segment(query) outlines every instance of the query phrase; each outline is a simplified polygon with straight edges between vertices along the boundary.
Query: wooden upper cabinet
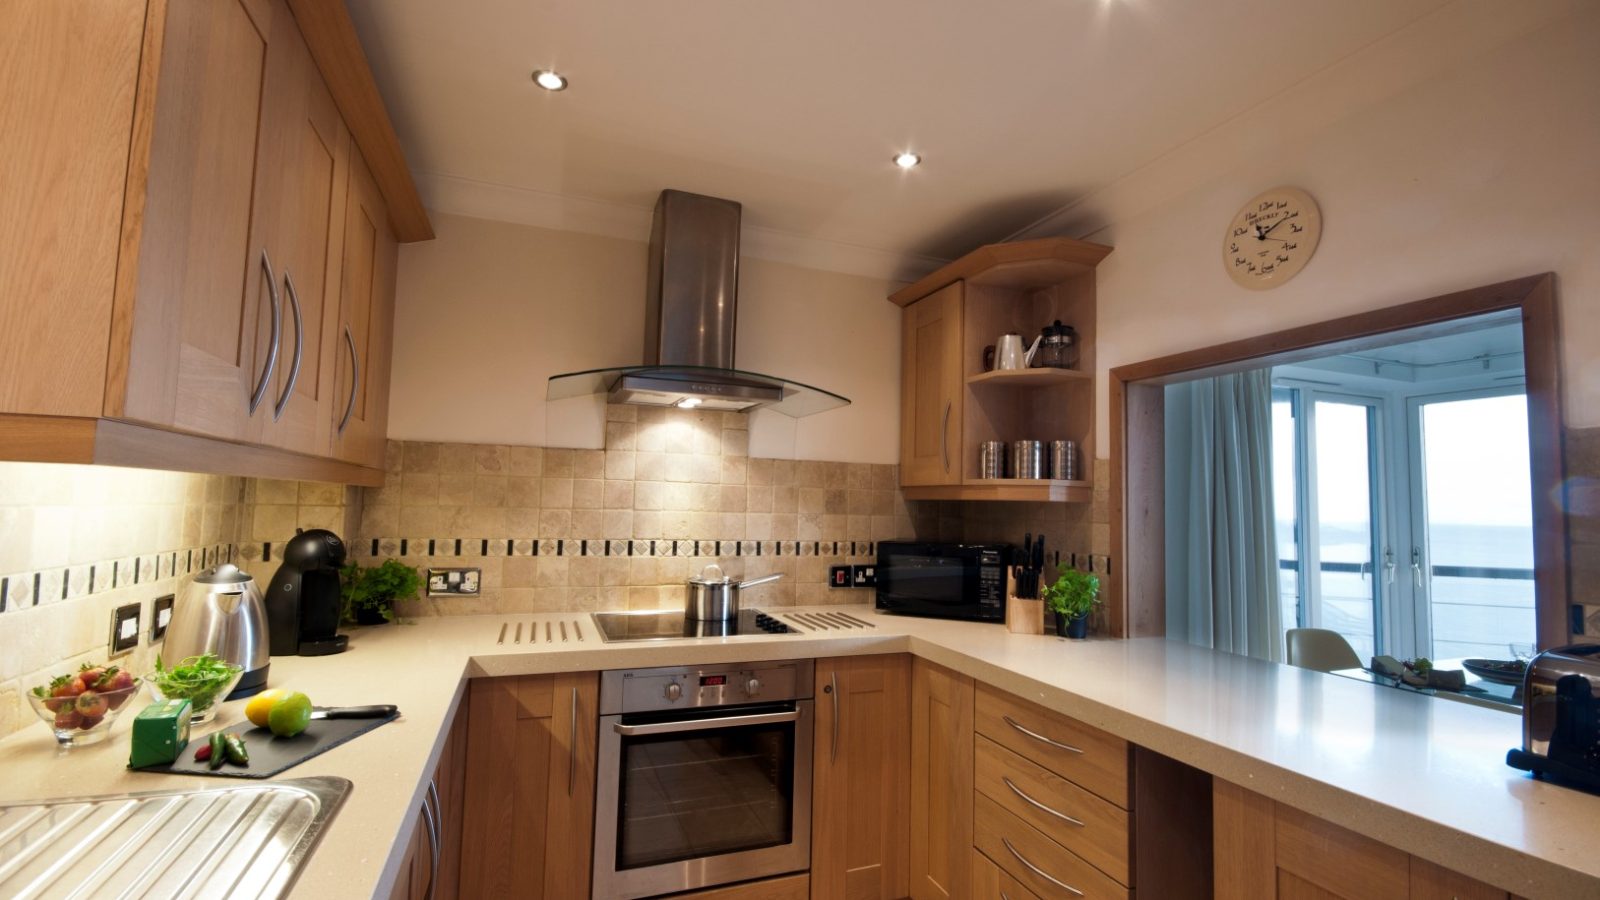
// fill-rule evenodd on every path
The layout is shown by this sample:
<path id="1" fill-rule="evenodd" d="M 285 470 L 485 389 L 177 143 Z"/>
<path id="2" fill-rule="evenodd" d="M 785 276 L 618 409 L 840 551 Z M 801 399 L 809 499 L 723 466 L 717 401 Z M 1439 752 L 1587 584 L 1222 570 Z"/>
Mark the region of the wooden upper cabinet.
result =
<path id="1" fill-rule="evenodd" d="M 160 41 L 160 63 L 144 81 L 139 125 L 151 129 L 144 159 L 146 178 L 131 184 L 127 203 L 133 224 L 126 237 L 137 257 L 123 269 L 116 313 L 129 330 L 127 343 L 113 341 L 111 374 L 106 393 L 106 414 L 237 441 L 250 436 L 248 397 L 265 364 L 254 339 L 256 309 L 264 290 L 264 259 L 252 225 L 258 163 L 272 165 L 276 158 L 261 155 L 262 100 L 269 94 L 269 39 L 276 10 L 270 2 L 248 3 L 238 0 L 170 0 Z"/>
<path id="2" fill-rule="evenodd" d="M 272 309 L 257 304 L 257 347 L 276 338 L 277 358 L 269 390 L 256 411 L 254 441 L 310 454 L 326 454 L 330 445 L 338 291 L 349 158 L 348 132 L 294 19 L 284 5 L 276 7 L 263 124 L 268 141 L 261 154 L 267 164 L 257 179 L 257 206 L 261 213 L 251 225 L 256 245 L 269 252 L 276 266 L 277 294 L 277 328 L 274 336 Z"/>
<path id="3" fill-rule="evenodd" d="M 389 322 L 394 285 L 392 220 L 368 244 L 365 321 L 343 315 L 342 267 L 355 143 L 385 161 L 384 177 L 365 176 L 360 215 L 385 217 L 398 202 L 411 239 L 432 236 L 343 4 L 308 5 L 300 17 L 285 0 L 107 0 L 95 3 L 25 3 L 0 35 L 0 242 L 0 458 L 105 463 L 362 483 L 382 481 L 370 444 L 383 438 Z M 365 330 L 366 353 L 382 357 L 358 402 L 362 435 L 343 449 L 353 464 L 334 460 L 334 432 L 346 395 L 339 392 L 346 319 Z"/>
<path id="4" fill-rule="evenodd" d="M 972 878 L 971 869 L 974 837 L 974 685 L 971 678 L 917 658 L 912 665 L 910 827 L 910 896 L 916 900 L 942 900 L 965 897 Z"/>
<path id="5" fill-rule="evenodd" d="M 907 827 L 910 811 L 907 761 L 910 751 L 910 657 L 904 654 L 817 659 L 815 669 L 816 724 L 814 739 L 811 900 L 888 900 L 908 895 L 909 834 Z"/>
<path id="6" fill-rule="evenodd" d="M 5 4 L 0 31 L 0 271 L 0 414 L 99 416 L 105 391 L 108 328 L 118 261 L 123 188 L 129 169 L 129 132 L 133 121 L 145 16 L 145 0 L 97 0 L 93 2 L 26 2 Z"/>
<path id="7" fill-rule="evenodd" d="M 352 153 L 344 224 L 339 312 L 336 334 L 333 453 L 339 459 L 376 467 L 384 462 L 397 255 L 397 244 L 389 224 L 386 205 L 361 154 Z"/>
<path id="8" fill-rule="evenodd" d="M 962 476 L 961 444 L 963 387 L 961 357 L 964 283 L 955 282 L 904 308 L 902 341 L 901 482 L 905 486 L 959 484 Z"/>

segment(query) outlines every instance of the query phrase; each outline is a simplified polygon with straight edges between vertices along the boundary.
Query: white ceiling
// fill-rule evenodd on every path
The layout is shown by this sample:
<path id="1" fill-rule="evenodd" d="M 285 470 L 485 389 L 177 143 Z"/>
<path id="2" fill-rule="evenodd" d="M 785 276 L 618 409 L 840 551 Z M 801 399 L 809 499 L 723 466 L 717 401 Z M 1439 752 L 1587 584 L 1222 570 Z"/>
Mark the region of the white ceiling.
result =
<path id="1" fill-rule="evenodd" d="M 999 3 L 968 0 L 538 0 L 348 0 L 357 27 L 426 200 L 452 189 L 465 196 L 504 187 L 498 202 L 612 209 L 624 218 L 651 207 L 659 190 L 670 186 L 742 201 L 747 226 L 903 256 L 953 258 L 978 244 L 1010 235 L 1431 11 L 1445 0 L 1008 0 Z M 572 79 L 568 91 L 548 94 L 531 84 L 530 72 L 552 66 Z M 923 167 L 900 173 L 889 159 L 905 147 L 925 155 Z"/>

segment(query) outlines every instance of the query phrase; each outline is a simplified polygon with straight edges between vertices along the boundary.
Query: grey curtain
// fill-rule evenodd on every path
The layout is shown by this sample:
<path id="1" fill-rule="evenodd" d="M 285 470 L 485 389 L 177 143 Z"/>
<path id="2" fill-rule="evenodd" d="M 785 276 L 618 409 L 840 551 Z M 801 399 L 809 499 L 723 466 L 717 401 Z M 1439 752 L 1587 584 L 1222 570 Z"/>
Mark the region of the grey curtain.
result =
<path id="1" fill-rule="evenodd" d="M 1283 653 L 1271 467 L 1271 370 L 1264 369 L 1168 386 L 1165 390 L 1167 635 L 1207 647 L 1277 661 Z"/>

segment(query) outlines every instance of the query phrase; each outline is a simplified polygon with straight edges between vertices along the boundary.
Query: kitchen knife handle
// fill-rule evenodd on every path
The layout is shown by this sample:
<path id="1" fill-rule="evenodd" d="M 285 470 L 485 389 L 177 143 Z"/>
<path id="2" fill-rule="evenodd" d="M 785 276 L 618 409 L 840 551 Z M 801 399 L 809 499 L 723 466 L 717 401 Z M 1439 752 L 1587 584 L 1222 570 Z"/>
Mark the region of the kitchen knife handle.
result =
<path id="1" fill-rule="evenodd" d="M 383 718 L 393 715 L 398 712 L 397 705 L 372 705 L 330 708 L 322 711 L 324 719 L 356 719 Z"/>

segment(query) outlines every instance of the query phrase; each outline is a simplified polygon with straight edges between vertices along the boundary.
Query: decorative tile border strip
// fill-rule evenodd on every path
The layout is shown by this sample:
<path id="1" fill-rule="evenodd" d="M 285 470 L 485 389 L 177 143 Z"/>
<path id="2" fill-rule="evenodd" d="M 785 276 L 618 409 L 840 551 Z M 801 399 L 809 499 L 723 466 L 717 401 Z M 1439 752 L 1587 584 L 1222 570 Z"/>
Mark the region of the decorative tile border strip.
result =
<path id="1" fill-rule="evenodd" d="M 659 558 L 682 557 L 876 557 L 876 542 L 869 541 L 685 539 L 459 538 L 396 538 L 386 537 L 353 542 L 354 555 L 375 558 L 398 557 L 650 557 Z M 261 551 L 271 556 L 271 544 Z"/>
<path id="2" fill-rule="evenodd" d="M 0 613 L 98 594 L 108 591 L 190 574 L 234 559 L 235 545 L 230 542 L 182 549 L 0 576 Z"/>

